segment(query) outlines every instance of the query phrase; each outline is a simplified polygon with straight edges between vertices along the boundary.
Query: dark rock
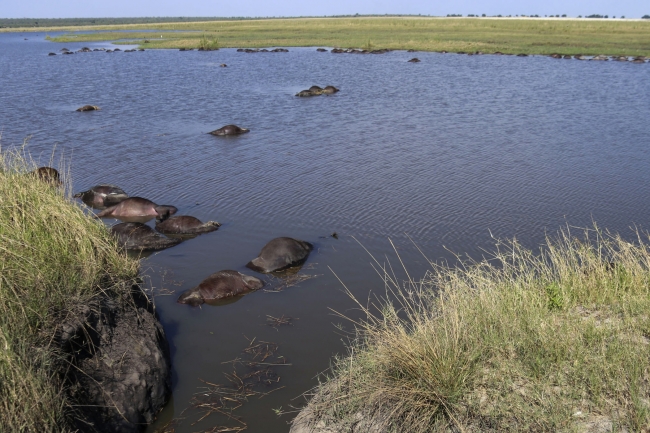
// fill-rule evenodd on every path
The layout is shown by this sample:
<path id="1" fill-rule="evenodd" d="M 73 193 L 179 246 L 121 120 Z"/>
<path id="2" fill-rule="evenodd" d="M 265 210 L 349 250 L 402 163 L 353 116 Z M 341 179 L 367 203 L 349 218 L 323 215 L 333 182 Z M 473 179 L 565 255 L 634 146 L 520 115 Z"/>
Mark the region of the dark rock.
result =
<path id="1" fill-rule="evenodd" d="M 81 305 L 59 325 L 55 341 L 68 356 L 70 365 L 66 370 L 65 378 L 69 396 L 75 408 L 73 426 L 77 431 L 101 433 L 134 433 L 143 431 L 147 425 L 153 422 L 156 415 L 166 403 L 171 393 L 171 372 L 169 350 L 163 329 L 157 318 L 153 307 L 139 287 L 133 286 L 131 297 L 119 300 L 105 296 L 86 305 Z"/>

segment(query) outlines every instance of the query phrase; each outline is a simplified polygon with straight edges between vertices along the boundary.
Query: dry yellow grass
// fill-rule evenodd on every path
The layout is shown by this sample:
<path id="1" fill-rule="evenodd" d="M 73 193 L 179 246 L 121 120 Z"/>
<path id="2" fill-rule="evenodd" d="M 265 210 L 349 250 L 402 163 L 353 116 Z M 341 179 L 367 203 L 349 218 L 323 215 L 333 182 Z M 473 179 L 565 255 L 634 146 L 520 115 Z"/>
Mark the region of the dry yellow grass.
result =
<path id="1" fill-rule="evenodd" d="M 62 371 L 69 367 L 53 340 L 61 320 L 69 311 L 106 291 L 127 292 L 131 288 L 123 283 L 137 277 L 138 263 L 117 250 L 117 246 L 103 224 L 89 217 L 65 195 L 63 190 L 26 173 L 36 168 L 22 152 L 0 152 L 0 432 L 65 432 L 71 407 L 62 384 Z"/>
<path id="2" fill-rule="evenodd" d="M 359 304 L 368 314 L 368 320 L 357 323 L 358 331 L 348 356 L 336 360 L 331 376 L 308 405 L 308 409 L 327 424 L 342 426 L 372 419 L 378 431 L 389 432 L 558 432 L 585 431 L 587 425 L 595 423 L 619 431 L 650 431 L 650 250 L 640 239 L 634 244 L 596 230 L 586 231 L 581 240 L 564 233 L 548 242 L 537 254 L 513 242 L 500 244 L 493 259 L 456 268 L 436 267 L 420 282 L 409 281 L 403 288 L 391 274 L 384 273 L 389 293 L 386 300 L 371 307 Z"/>

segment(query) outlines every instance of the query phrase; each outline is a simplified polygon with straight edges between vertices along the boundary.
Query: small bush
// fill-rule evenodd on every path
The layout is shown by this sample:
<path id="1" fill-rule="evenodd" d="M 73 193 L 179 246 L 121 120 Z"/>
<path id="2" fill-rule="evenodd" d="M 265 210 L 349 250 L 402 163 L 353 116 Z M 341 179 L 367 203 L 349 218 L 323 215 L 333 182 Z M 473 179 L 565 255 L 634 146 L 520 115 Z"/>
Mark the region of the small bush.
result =
<path id="1" fill-rule="evenodd" d="M 198 49 L 201 50 L 207 51 L 218 50 L 219 48 L 219 43 L 217 38 L 215 37 L 210 37 L 205 34 L 204 33 L 199 41 Z"/>

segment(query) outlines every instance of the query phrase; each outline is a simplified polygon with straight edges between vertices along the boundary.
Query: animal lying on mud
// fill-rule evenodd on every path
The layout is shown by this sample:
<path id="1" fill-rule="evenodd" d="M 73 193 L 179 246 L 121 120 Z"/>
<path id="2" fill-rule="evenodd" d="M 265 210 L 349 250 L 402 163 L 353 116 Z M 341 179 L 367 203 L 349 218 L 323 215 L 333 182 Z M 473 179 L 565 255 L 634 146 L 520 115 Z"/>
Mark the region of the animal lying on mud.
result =
<path id="1" fill-rule="evenodd" d="M 120 219 L 124 218 L 139 217 L 154 217 L 160 221 L 164 220 L 177 212 L 177 208 L 170 205 L 159 205 L 147 199 L 139 197 L 129 197 L 119 203 L 104 210 L 95 216 L 99 218 L 106 218 L 111 217 Z"/>
<path id="2" fill-rule="evenodd" d="M 154 251 L 172 247 L 182 242 L 182 239 L 170 239 L 156 232 L 150 227 L 142 223 L 136 222 L 126 222 L 117 224 L 111 227 L 111 232 L 121 246 L 128 250 Z"/>
<path id="3" fill-rule="evenodd" d="M 129 197 L 122 189 L 114 185 L 106 184 L 100 184 L 93 187 L 86 191 L 75 193 L 74 198 L 79 198 L 87 205 L 93 208 L 100 209 L 116 205 L 123 201 Z"/>
<path id="4" fill-rule="evenodd" d="M 216 130 L 215 130 L 208 133 L 217 136 L 224 136 L 237 135 L 249 132 L 251 130 L 244 128 L 242 128 L 236 125 L 231 124 L 222 127 Z"/>
<path id="5" fill-rule="evenodd" d="M 185 292 L 178 298 L 177 302 L 183 304 L 187 304 L 195 306 L 212 301 L 236 296 L 240 296 L 263 287 L 264 283 L 257 278 L 243 274 L 233 270 L 224 270 L 215 273 L 206 278 L 196 287 Z"/>
<path id="6" fill-rule="evenodd" d="M 287 237 L 280 237 L 272 240 L 264 246 L 258 256 L 252 260 L 246 265 L 248 268 L 261 273 L 270 273 L 284 270 L 288 268 L 302 265 L 305 262 L 313 248 L 313 245 L 307 242 Z"/>
<path id="7" fill-rule="evenodd" d="M 170 218 L 157 222 L 155 227 L 158 232 L 166 234 L 197 234 L 206 233 L 218 230 L 221 224 L 215 221 L 210 221 L 203 223 L 197 218 L 190 216 L 172 216 Z"/>

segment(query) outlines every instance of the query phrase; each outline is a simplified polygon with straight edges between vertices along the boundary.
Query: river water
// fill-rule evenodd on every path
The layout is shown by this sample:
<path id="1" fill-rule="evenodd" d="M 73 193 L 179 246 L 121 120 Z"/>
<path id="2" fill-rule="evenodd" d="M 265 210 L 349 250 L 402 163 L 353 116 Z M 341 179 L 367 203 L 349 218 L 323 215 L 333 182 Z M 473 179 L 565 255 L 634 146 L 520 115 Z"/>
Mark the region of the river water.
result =
<path id="1" fill-rule="evenodd" d="M 188 408 L 206 382 L 228 385 L 234 359 L 251 359 L 242 350 L 261 341 L 278 344 L 277 354 L 266 360 L 289 364 L 274 368 L 273 383 L 255 389 L 272 394 L 252 396 L 236 413 L 252 432 L 287 432 L 292 415 L 275 415 L 302 404 L 301 394 L 314 386 L 335 355 L 343 355 L 351 324 L 334 312 L 354 317 L 360 316 L 343 284 L 363 303 L 373 294 L 383 294 L 384 286 L 366 249 L 382 264 L 398 265 L 391 239 L 413 278 L 422 277 L 429 265 L 410 239 L 433 261 L 454 263 L 454 253 L 478 258 L 491 250 L 496 238 L 515 238 L 532 249 L 563 226 L 590 227 L 593 223 L 631 238 L 633 227 L 648 227 L 650 172 L 650 64 L 557 60 L 546 57 L 480 56 L 395 51 L 381 56 L 320 53 L 313 48 L 291 48 L 289 53 L 239 53 L 232 49 L 207 52 L 167 50 L 47 56 L 62 49 L 112 47 L 107 43 L 60 44 L 44 41 L 44 33 L 0 34 L 0 143 L 4 149 L 20 145 L 29 136 L 28 152 L 42 165 L 63 160 L 68 167 L 76 192 L 104 182 L 117 184 L 130 194 L 179 207 L 179 213 L 222 223 L 222 228 L 141 260 L 143 273 L 148 275 L 159 315 L 171 344 L 173 367 L 173 399 L 160 417 L 162 422 L 176 417 L 175 432 L 204 431 L 219 425 L 242 425 L 214 414 L 198 422 L 201 412 Z M 232 269 L 256 275 L 244 267 L 270 239 L 286 235 L 314 243 L 316 247 L 299 275 L 311 278 L 282 289 L 282 281 L 262 276 L 270 290 L 253 293 L 226 305 L 195 308 L 175 303 L 177 296 L 217 270 Z M 334 85 L 342 91 L 332 96 L 297 98 L 294 94 L 313 85 Z M 239 137 L 216 137 L 206 133 L 232 122 L 252 131 Z M 100 112 L 78 113 L 73 110 L 85 104 L 100 105 Z M 269 318 L 291 318 L 291 325 L 269 326 Z M 415 54 L 422 63 L 407 63 Z"/>

